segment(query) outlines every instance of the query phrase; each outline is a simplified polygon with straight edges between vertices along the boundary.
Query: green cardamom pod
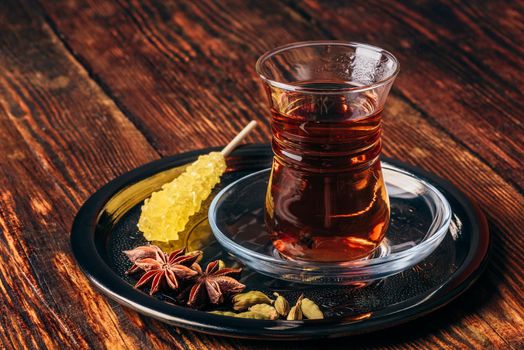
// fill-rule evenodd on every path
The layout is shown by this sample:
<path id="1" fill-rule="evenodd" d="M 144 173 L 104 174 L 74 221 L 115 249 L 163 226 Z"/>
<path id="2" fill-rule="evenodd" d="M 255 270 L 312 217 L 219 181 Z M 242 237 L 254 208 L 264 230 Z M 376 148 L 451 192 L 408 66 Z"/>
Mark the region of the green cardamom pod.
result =
<path id="1" fill-rule="evenodd" d="M 304 316 L 308 319 L 322 319 L 325 317 L 324 316 L 318 305 L 311 300 L 307 298 L 303 298 L 301 302 L 301 310 Z"/>
<path id="2" fill-rule="evenodd" d="M 300 306 L 294 306 L 292 307 L 291 308 L 289 314 L 288 314 L 286 319 L 289 320 L 293 321 L 294 320 L 302 320 L 302 312 Z"/>
<path id="3" fill-rule="evenodd" d="M 276 309 L 272 306 L 267 304 L 257 304 L 250 307 L 249 310 L 251 312 L 259 313 L 265 316 L 269 319 L 271 320 L 275 320 L 279 318 L 279 316 Z"/>
<path id="4" fill-rule="evenodd" d="M 241 311 L 246 310 L 250 307 L 257 304 L 272 304 L 272 300 L 268 296 L 263 293 L 259 291 L 252 291 L 245 293 L 241 293 L 234 296 L 232 301 L 233 303 L 233 309 L 237 311 Z"/>
<path id="5" fill-rule="evenodd" d="M 302 294 L 298 299 L 295 305 L 292 307 L 291 308 L 288 314 L 286 319 L 289 320 L 302 320 L 303 316 L 301 307 L 303 296 Z"/>
<path id="6" fill-rule="evenodd" d="M 287 316 L 290 310 L 290 306 L 288 301 L 283 296 L 276 292 L 272 294 L 276 297 L 276 298 L 273 305 L 279 315 L 284 317 Z"/>
<path id="7" fill-rule="evenodd" d="M 220 315 L 227 316 L 234 316 L 232 317 L 236 316 L 236 313 L 228 311 L 222 311 L 216 310 L 214 311 L 209 311 L 209 313 Z"/>
<path id="8" fill-rule="evenodd" d="M 266 315 L 256 312 L 250 311 L 246 311 L 241 313 L 235 314 L 235 317 L 242 318 L 257 319 L 262 320 L 266 320 L 270 319 Z"/>

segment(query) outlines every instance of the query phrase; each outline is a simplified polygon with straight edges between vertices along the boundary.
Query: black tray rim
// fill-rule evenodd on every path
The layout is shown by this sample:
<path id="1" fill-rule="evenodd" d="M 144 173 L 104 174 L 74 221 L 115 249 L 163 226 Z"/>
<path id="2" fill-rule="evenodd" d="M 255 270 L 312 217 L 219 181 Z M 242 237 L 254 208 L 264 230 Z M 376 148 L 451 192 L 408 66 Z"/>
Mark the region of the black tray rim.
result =
<path id="1" fill-rule="evenodd" d="M 471 248 L 463 263 L 438 290 L 423 302 L 409 309 L 359 322 L 349 321 L 332 324 L 330 320 L 278 321 L 242 319 L 221 316 L 166 303 L 134 288 L 107 265 L 96 246 L 94 237 L 100 212 L 110 198 L 129 185 L 149 177 L 157 173 L 192 161 L 202 154 L 221 149 L 221 146 L 195 150 L 156 160 L 138 167 L 110 181 L 89 197 L 79 210 L 74 220 L 71 231 L 70 242 L 74 258 L 81 270 L 95 287 L 108 297 L 147 316 L 155 318 L 175 326 L 209 334 L 241 338 L 268 340 L 286 340 L 348 336 L 370 332 L 395 326 L 423 316 L 443 307 L 466 291 L 479 277 L 486 268 L 492 243 L 486 218 L 477 205 L 466 195 L 448 181 L 414 166 L 389 158 L 383 158 L 387 162 L 427 179 L 438 187 L 453 195 L 471 219 L 472 231 L 478 232 L 479 240 L 472 240 Z M 253 156 L 271 157 L 272 153 L 269 144 L 249 144 L 238 148 L 231 155 L 240 157 Z"/>

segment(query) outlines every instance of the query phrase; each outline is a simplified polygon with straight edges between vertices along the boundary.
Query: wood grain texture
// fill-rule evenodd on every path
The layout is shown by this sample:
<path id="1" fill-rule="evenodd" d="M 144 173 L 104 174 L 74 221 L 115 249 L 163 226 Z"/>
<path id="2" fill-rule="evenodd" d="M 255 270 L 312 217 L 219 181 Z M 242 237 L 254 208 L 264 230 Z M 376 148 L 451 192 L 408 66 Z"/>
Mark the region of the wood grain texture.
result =
<path id="1" fill-rule="evenodd" d="M 0 310 L 0 348 L 63 348 L 302 349 L 355 347 L 392 349 L 449 348 L 521 348 L 524 343 L 523 269 L 524 185 L 524 150 L 522 102 L 523 36 L 522 4 L 499 2 L 402 2 L 238 1 L 141 1 L 135 0 L 13 1 L 0 2 L 0 185 Z M 165 155 L 206 146 L 223 144 L 250 119 L 264 122 L 250 140 L 265 141 L 269 135 L 265 95 L 252 67 L 258 56 L 267 49 L 293 41 L 321 38 L 367 41 L 390 49 L 401 59 L 402 71 L 385 109 L 385 154 L 420 166 L 450 180 L 478 202 L 488 216 L 494 239 L 493 257 L 485 275 L 466 294 L 441 311 L 410 324 L 371 335 L 328 341 L 297 343 L 254 342 L 208 336 L 169 327 L 108 301 L 92 288 L 73 262 L 68 243 L 69 228 L 76 211 L 89 194 L 108 180 L 140 164 Z"/>

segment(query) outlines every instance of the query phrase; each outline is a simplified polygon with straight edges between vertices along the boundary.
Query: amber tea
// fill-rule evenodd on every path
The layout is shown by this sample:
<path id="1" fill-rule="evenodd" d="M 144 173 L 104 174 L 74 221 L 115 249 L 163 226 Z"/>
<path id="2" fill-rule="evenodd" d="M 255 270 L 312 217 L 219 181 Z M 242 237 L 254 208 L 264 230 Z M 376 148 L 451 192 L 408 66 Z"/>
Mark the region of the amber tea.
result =
<path id="1" fill-rule="evenodd" d="M 333 95 L 301 101 L 294 100 L 292 94 L 286 98 L 291 105 L 286 115 L 274 109 L 272 122 L 273 136 L 274 163 L 266 201 L 267 224 L 271 232 L 275 247 L 284 255 L 298 259 L 321 261 L 340 261 L 356 259 L 367 255 L 376 248 L 383 238 L 389 219 L 389 203 L 378 158 L 381 150 L 381 115 L 372 96 L 359 101 L 360 105 L 354 106 L 355 101 L 347 101 L 344 96 Z M 335 86 L 334 83 L 307 83 L 308 87 Z M 293 103 L 301 105 L 296 108 L 292 107 Z"/>
<path id="2" fill-rule="evenodd" d="M 257 68 L 265 81 L 271 107 L 274 161 L 266 197 L 266 224 L 271 234 L 274 247 L 284 256 L 291 259 L 324 262 L 348 261 L 365 257 L 372 253 L 382 241 L 389 223 L 389 202 L 379 159 L 381 151 L 381 114 L 385 99 L 398 68 L 396 61 L 387 61 L 389 55 L 380 49 L 366 45 L 336 42 L 314 42 L 293 44 L 265 55 L 258 61 Z"/>

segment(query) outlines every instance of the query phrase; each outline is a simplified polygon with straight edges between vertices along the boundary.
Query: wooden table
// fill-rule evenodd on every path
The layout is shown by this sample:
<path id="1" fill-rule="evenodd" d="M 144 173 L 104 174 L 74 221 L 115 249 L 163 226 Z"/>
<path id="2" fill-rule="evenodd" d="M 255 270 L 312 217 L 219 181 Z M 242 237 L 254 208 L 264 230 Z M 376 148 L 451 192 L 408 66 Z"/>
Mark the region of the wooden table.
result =
<path id="1" fill-rule="evenodd" d="M 4 0 L 0 2 L 0 204 L 0 348 L 182 348 L 333 349 L 350 347 L 405 348 L 522 348 L 524 344 L 524 170 L 524 95 L 524 10 L 522 2 L 477 1 L 429 1 L 403 2 L 359 1 L 168 1 L 110 0 L 35 1 Z M 385 111 L 385 154 L 415 164 L 450 180 L 478 202 L 489 218 L 494 247 L 488 270 L 464 295 L 441 311 L 407 325 L 374 334 L 336 340 L 301 343 L 269 343 L 221 338 L 176 329 L 117 305 L 96 292 L 76 266 L 69 247 L 69 231 L 76 211 L 91 193 L 111 179 L 135 167 L 158 158 L 193 149 L 223 144 L 251 118 L 262 122 L 249 141 L 267 142 L 270 133 L 265 95 L 253 67 L 258 56 L 266 50 L 288 42 L 315 39 L 338 39 L 369 42 L 393 51 L 401 61 L 401 71 Z"/>

